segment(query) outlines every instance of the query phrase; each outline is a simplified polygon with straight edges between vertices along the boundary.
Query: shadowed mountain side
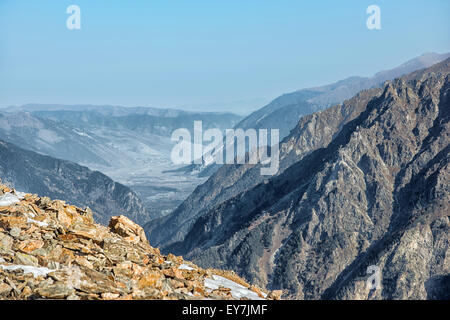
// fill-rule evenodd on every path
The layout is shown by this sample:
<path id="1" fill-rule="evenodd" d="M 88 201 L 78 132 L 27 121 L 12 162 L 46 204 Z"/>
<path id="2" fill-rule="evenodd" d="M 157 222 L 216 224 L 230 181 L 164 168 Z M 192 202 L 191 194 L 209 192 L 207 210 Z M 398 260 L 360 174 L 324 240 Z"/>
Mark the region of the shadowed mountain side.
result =
<path id="1" fill-rule="evenodd" d="M 88 168 L 69 161 L 61 160 L 22 149 L 12 144 L 0 140 L 0 177 L 2 181 L 11 184 L 21 191 L 49 197 L 56 199 L 63 199 L 81 207 L 90 207 L 94 212 L 94 219 L 100 223 L 106 224 L 113 215 L 123 214 L 140 223 L 148 221 L 147 213 L 137 195 L 129 188 L 112 180 L 98 171 L 92 171 Z"/>

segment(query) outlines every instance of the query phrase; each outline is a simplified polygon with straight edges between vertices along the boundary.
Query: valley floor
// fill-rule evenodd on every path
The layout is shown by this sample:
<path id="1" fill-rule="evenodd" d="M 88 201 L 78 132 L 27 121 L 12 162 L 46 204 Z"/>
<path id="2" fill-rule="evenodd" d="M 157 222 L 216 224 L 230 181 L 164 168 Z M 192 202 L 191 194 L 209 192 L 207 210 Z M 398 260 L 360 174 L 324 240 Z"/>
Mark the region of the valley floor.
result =
<path id="1" fill-rule="evenodd" d="M 162 157 L 151 162 L 138 164 L 132 168 L 112 168 L 97 166 L 87 165 L 92 169 L 100 171 L 110 177 L 114 180 L 127 186 L 137 193 L 150 213 L 155 218 L 169 214 L 193 192 L 197 186 L 205 182 L 207 178 L 203 177 L 199 177 L 195 174 L 187 174 L 183 172 L 168 172 L 166 171 L 177 169 L 169 160 Z"/>

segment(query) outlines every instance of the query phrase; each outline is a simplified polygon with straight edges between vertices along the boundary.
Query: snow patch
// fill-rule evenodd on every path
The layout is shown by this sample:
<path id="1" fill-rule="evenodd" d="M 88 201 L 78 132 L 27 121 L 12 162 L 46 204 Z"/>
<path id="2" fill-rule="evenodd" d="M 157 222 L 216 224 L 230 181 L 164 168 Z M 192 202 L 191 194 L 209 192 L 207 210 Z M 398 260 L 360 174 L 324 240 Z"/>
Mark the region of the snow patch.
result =
<path id="1" fill-rule="evenodd" d="M 90 135 L 86 133 L 76 129 L 73 130 L 73 131 L 80 136 L 81 136 L 87 137 L 93 139 Z"/>
<path id="2" fill-rule="evenodd" d="M 178 269 L 183 270 L 193 270 L 195 269 L 185 264 L 181 264 L 178 268 Z"/>
<path id="3" fill-rule="evenodd" d="M 21 200 L 24 199 L 27 194 L 28 193 L 17 191 L 15 193 L 17 197 Z"/>
<path id="4" fill-rule="evenodd" d="M 44 276 L 51 272 L 56 271 L 45 267 L 38 267 L 22 265 L 8 265 L 10 266 L 4 265 L 0 265 L 0 269 L 1 268 L 8 271 L 21 270 L 23 270 L 24 274 L 31 273 L 32 273 L 34 277 L 43 276 Z"/>
<path id="5" fill-rule="evenodd" d="M 35 216 L 35 214 L 31 212 L 25 212 L 24 215 L 29 218 L 34 218 Z"/>
<path id="6" fill-rule="evenodd" d="M 231 289 L 232 296 L 236 299 L 245 298 L 253 300 L 263 300 L 258 294 L 237 283 L 230 280 L 226 278 L 216 275 L 212 275 L 213 279 L 206 278 L 204 284 L 205 287 L 212 290 L 219 289 L 219 287 L 223 287 Z"/>
<path id="7" fill-rule="evenodd" d="M 3 194 L 5 195 L 0 196 L 0 207 L 3 206 L 10 206 L 13 204 L 20 202 L 20 201 L 19 197 L 15 195 L 10 193 Z"/>
<path id="8" fill-rule="evenodd" d="M 27 218 L 27 223 L 34 223 L 41 227 L 47 227 L 48 225 L 48 223 L 39 221 L 29 218 Z"/>

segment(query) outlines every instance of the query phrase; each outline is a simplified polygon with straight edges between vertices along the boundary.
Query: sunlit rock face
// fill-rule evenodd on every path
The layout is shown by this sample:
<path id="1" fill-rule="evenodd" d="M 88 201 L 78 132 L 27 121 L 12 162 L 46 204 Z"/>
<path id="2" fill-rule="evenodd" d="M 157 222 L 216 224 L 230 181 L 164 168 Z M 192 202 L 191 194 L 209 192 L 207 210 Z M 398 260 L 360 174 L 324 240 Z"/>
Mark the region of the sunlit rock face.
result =
<path id="1" fill-rule="evenodd" d="M 204 269 L 173 254 L 163 255 L 149 244 L 142 228 L 128 218 L 122 215 L 112 217 L 108 227 L 95 224 L 91 210 L 84 210 L 61 201 L 35 195 L 18 193 L 13 189 L 0 184 L 0 299 L 68 299 L 72 300 L 89 299 L 117 300 L 146 299 L 279 299 L 281 291 L 267 292 L 250 285 L 231 271 Z"/>

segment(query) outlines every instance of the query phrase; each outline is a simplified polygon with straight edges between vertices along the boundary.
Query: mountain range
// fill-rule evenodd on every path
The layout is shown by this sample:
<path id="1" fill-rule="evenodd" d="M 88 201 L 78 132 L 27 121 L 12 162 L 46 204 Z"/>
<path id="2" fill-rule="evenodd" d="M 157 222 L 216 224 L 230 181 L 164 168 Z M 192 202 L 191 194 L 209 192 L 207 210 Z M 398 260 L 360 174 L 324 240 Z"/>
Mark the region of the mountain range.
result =
<path id="1" fill-rule="evenodd" d="M 195 113 L 172 109 L 78 105 L 46 105 L 32 104 L 4 109 L 0 113 L 0 174 L 3 182 L 23 191 L 68 201 L 80 207 L 89 206 L 95 220 L 105 225 L 113 215 L 124 214 L 142 225 L 152 245 L 160 247 L 163 252 L 182 255 L 205 268 L 232 269 L 249 281 L 269 290 L 283 290 L 285 299 L 449 299 L 450 286 L 449 251 L 449 153 L 450 149 L 449 92 L 450 54 L 425 54 L 394 69 L 380 72 L 369 78 L 353 77 L 325 86 L 305 89 L 281 96 L 245 118 L 230 113 Z M 279 172 L 273 177 L 260 175 L 261 165 L 192 166 L 175 170 L 168 157 L 171 149 L 170 133 L 179 128 L 193 129 L 193 120 L 202 120 L 204 128 L 281 129 Z M 374 267 L 381 270 L 383 290 L 366 290 L 367 271 Z"/>
<path id="2" fill-rule="evenodd" d="M 392 69 L 381 71 L 370 77 L 353 76 L 324 86 L 301 89 L 294 92 L 284 94 L 278 97 L 265 106 L 252 113 L 240 121 L 234 128 L 241 128 L 245 130 L 250 128 L 257 129 L 279 129 L 279 136 L 280 140 L 289 135 L 290 131 L 296 126 L 301 117 L 327 108 L 335 104 L 340 104 L 346 99 L 350 98 L 362 90 L 380 87 L 385 81 L 393 79 L 417 70 L 429 67 L 450 57 L 450 53 L 439 54 L 431 52 L 412 59 Z M 212 164 L 210 165 L 193 165 L 184 169 L 193 172 L 197 172 L 202 176 L 208 177 L 218 169 L 219 165 Z M 272 141 L 268 139 L 270 144 L 278 143 L 278 141 Z"/>
<path id="3" fill-rule="evenodd" d="M 208 112 L 189 112 L 172 109 L 162 109 L 142 107 L 133 108 L 112 106 L 29 104 L 23 106 L 0 109 L 0 139 L 14 144 L 22 148 L 55 158 L 72 161 L 103 173 L 122 184 L 132 188 L 142 200 L 148 213 L 145 218 L 151 219 L 171 211 L 189 195 L 195 187 L 205 179 L 194 176 L 167 172 L 175 168 L 169 155 L 175 142 L 170 140 L 172 132 L 179 128 L 186 128 L 193 134 L 194 120 L 201 120 L 204 128 L 217 128 L 221 130 L 233 127 L 242 117 L 230 113 Z M 135 221 L 142 222 L 139 217 Z"/>
<path id="4" fill-rule="evenodd" d="M 450 117 L 450 58 L 431 67 L 414 72 L 359 93 L 342 103 L 303 117 L 280 145 L 280 171 L 271 178 L 259 176 L 258 165 L 224 165 L 171 214 L 149 222 L 144 226 L 151 243 L 171 252 L 185 256 L 201 266 L 233 269 L 248 280 L 270 289 L 283 289 L 287 298 L 304 299 L 423 299 L 448 298 L 449 286 L 450 173 L 449 169 Z M 380 268 L 382 276 L 382 290 L 366 290 L 367 269 L 372 266 Z M 404 64 L 404 70 L 415 64 Z"/>
<path id="5" fill-rule="evenodd" d="M 187 128 L 193 135 L 193 120 L 202 120 L 204 129 L 215 128 L 222 130 L 233 127 L 242 117 L 229 113 L 200 112 L 196 113 L 172 109 L 162 109 L 138 107 L 132 108 L 112 106 L 27 104 L 23 106 L 0 109 L 0 138 L 34 151 L 55 157 L 80 163 L 86 165 L 118 168 L 135 165 L 137 161 L 154 156 L 169 158 L 171 147 L 175 144 L 170 139 L 173 131 L 179 128 Z"/>

